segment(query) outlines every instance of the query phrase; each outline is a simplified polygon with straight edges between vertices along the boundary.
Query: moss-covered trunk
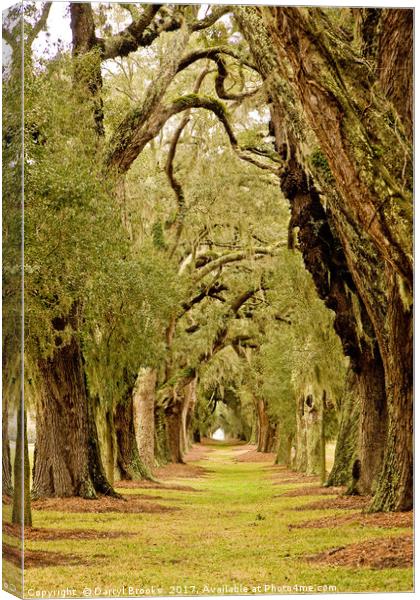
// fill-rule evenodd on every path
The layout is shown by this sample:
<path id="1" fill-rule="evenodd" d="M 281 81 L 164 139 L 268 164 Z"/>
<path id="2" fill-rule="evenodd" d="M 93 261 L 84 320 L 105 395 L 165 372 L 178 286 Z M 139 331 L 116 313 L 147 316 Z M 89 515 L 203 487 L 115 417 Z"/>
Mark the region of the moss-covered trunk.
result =
<path id="1" fill-rule="evenodd" d="M 360 398 L 357 387 L 357 377 L 353 369 L 349 368 L 347 373 L 345 387 L 338 408 L 340 416 L 338 436 L 336 443 L 334 461 L 332 469 L 328 477 L 327 486 L 347 486 L 351 484 L 352 480 L 352 476 L 353 466 L 357 458 L 359 434 L 360 408 Z"/>
<path id="2" fill-rule="evenodd" d="M 7 394 L 3 393 L 2 404 L 2 493 L 11 497 L 13 493 L 12 479 L 12 475 L 10 454 L 9 431 L 9 411 Z M 7 377 L 4 369 L 3 368 L 3 378 Z"/>
<path id="3" fill-rule="evenodd" d="M 154 451 L 155 439 L 155 428 L 154 413 L 156 397 L 156 387 L 157 373 L 155 369 L 147 368 L 140 371 L 135 387 L 133 400 L 136 436 L 139 453 L 144 464 L 150 471 L 155 465 L 155 455 Z"/>
<path id="4" fill-rule="evenodd" d="M 152 479 L 150 471 L 143 462 L 140 456 L 137 444 L 134 422 L 133 395 L 133 385 L 128 390 L 126 396 L 117 405 L 115 411 L 115 426 L 117 442 L 117 469 L 118 469 L 121 480 Z"/>
<path id="5" fill-rule="evenodd" d="M 40 391 L 38 397 L 36 417 L 36 449 L 33 479 L 33 496 L 37 498 L 42 497 L 53 497 L 80 496 L 93 499 L 96 495 L 89 471 L 89 441 L 88 404 L 79 342 L 75 332 L 67 343 L 63 343 L 59 334 L 67 326 L 72 326 L 73 330 L 77 330 L 78 319 L 77 314 L 77 306 L 73 306 L 73 314 L 66 319 L 55 319 L 54 325 L 57 332 L 57 344 L 61 344 L 50 358 L 39 359 L 38 364 Z"/>
<path id="6" fill-rule="evenodd" d="M 30 497 L 30 468 L 28 447 L 27 426 L 26 410 L 21 401 L 18 409 L 17 416 L 17 432 L 15 456 L 14 469 L 14 488 L 13 499 L 12 522 L 16 524 L 27 526 L 32 526 L 31 500 Z"/>
<path id="7" fill-rule="evenodd" d="M 412 310 L 411 306 L 403 303 L 399 277 L 389 268 L 388 275 L 392 289 L 390 300 L 390 317 L 388 322 L 391 330 L 388 337 L 389 343 L 384 364 L 388 403 L 388 425 L 383 467 L 372 505 L 370 510 L 410 510 L 413 505 L 413 400 Z"/>
<path id="8" fill-rule="evenodd" d="M 170 404 L 165 410 L 166 429 L 168 446 L 169 450 L 170 462 L 175 463 L 183 463 L 182 434 L 182 409 L 183 407 L 182 398 L 174 397 Z"/>

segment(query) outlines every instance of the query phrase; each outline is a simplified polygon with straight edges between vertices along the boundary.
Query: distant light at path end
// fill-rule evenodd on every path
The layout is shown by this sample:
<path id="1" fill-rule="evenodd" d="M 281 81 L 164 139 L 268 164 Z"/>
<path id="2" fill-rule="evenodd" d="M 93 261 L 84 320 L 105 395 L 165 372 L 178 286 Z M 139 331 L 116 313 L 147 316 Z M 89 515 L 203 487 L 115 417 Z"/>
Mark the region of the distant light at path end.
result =
<path id="1" fill-rule="evenodd" d="M 225 435 L 223 429 L 219 428 L 211 435 L 212 439 L 222 441 L 225 439 Z"/>

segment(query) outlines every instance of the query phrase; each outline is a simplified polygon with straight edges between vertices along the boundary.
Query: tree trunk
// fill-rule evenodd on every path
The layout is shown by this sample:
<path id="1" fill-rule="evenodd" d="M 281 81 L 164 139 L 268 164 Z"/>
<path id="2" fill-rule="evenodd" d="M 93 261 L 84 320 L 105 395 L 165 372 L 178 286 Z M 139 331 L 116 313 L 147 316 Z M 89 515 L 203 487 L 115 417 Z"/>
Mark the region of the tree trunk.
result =
<path id="1" fill-rule="evenodd" d="M 88 398 L 88 447 L 89 469 L 90 476 L 95 489 L 98 493 L 111 496 L 117 498 L 123 498 L 120 494 L 116 492 L 111 484 L 106 472 L 103 464 L 99 439 L 97 426 L 95 418 L 95 412 L 93 404 L 95 400 L 94 398 Z"/>
<path id="2" fill-rule="evenodd" d="M 119 402 L 116 408 L 115 415 L 115 425 L 117 441 L 117 466 L 121 480 L 152 479 L 150 471 L 142 461 L 138 450 L 135 432 L 134 421 L 134 415 L 132 389 L 130 388 L 126 398 Z"/>
<path id="3" fill-rule="evenodd" d="M 197 380 L 196 378 L 184 387 L 184 399 L 182 411 L 182 433 L 181 446 L 184 453 L 187 452 L 190 446 L 190 435 L 189 431 L 191 425 L 192 417 L 197 398 L 196 397 Z"/>
<path id="4" fill-rule="evenodd" d="M 178 398 L 174 397 L 174 398 L 170 405 L 165 409 L 166 427 L 170 459 L 171 463 L 184 463 L 183 457 L 183 453 L 181 445 L 182 435 L 182 401 Z"/>
<path id="5" fill-rule="evenodd" d="M 2 404 L 2 493 L 9 496 L 13 496 L 12 476 L 10 455 L 9 430 L 9 418 L 8 397 L 7 393 L 3 393 Z M 5 370 L 3 368 L 3 382 L 7 375 Z"/>
<path id="6" fill-rule="evenodd" d="M 17 429 L 16 446 L 14 468 L 14 491 L 13 500 L 12 523 L 24 526 L 32 526 L 32 520 L 30 494 L 30 470 L 28 446 L 26 411 L 21 401 L 18 409 L 17 416 Z"/>
<path id="7" fill-rule="evenodd" d="M 387 439 L 382 472 L 371 507 L 371 511 L 399 511 L 410 510 L 413 505 L 413 385 L 412 326 L 412 307 L 402 301 L 401 282 L 396 274 L 392 272 L 387 274 L 391 281 L 392 291 L 389 301 L 390 309 L 389 326 L 391 330 L 384 360 L 386 382 L 388 397 L 388 422 Z"/>
<path id="8" fill-rule="evenodd" d="M 275 464 L 284 465 L 291 469 L 292 460 L 291 451 L 292 450 L 293 434 L 288 433 L 285 431 L 279 431 L 279 442 Z"/>
<path id="9" fill-rule="evenodd" d="M 263 399 L 259 398 L 256 402 L 258 421 L 258 431 L 257 452 L 262 452 L 266 453 L 271 451 L 272 444 L 274 440 L 274 436 L 275 432 L 273 427 L 270 422 L 267 414 L 266 407 L 265 403 Z"/>
<path id="10" fill-rule="evenodd" d="M 322 475 L 323 462 L 325 465 L 325 460 L 322 455 L 325 450 L 322 446 L 322 420 L 323 416 L 322 405 L 322 400 L 315 398 L 315 394 L 307 394 L 305 400 L 306 425 L 307 455 L 306 475 Z"/>
<path id="11" fill-rule="evenodd" d="M 349 368 L 347 373 L 345 386 L 343 395 L 340 401 L 340 419 L 339 428 L 335 451 L 334 462 L 332 469 L 328 477 L 327 486 L 348 486 L 352 481 L 352 472 L 353 466 L 357 458 L 359 433 L 360 409 L 360 398 L 357 387 L 357 376 L 353 370 Z"/>
<path id="12" fill-rule="evenodd" d="M 88 405 L 79 343 L 74 334 L 69 342 L 55 350 L 53 356 L 47 359 L 39 359 L 38 364 L 41 387 L 40 397 L 37 404 L 36 433 L 36 451 L 33 481 L 33 494 L 34 498 L 79 496 L 87 498 L 96 497 L 88 466 L 89 444 Z M 57 331 L 63 330 L 70 320 L 73 326 L 78 321 L 74 313 L 70 319 L 55 319 L 55 327 Z M 58 333 L 56 343 L 61 343 Z"/>
<path id="13" fill-rule="evenodd" d="M 157 374 L 156 369 L 147 368 L 140 371 L 136 385 L 133 399 L 134 409 L 136 438 L 139 452 L 142 461 L 148 469 L 154 468 L 155 464 L 154 443 L 155 445 L 155 425 L 154 420 L 155 398 L 155 393 Z"/>
<path id="14" fill-rule="evenodd" d="M 155 440 L 154 449 L 155 459 L 158 465 L 164 465 L 169 463 L 171 459 L 169 447 L 165 409 L 161 406 L 156 404 L 154 413 L 155 431 Z"/>
<path id="15" fill-rule="evenodd" d="M 308 463 L 307 452 L 307 434 L 305 408 L 305 396 L 301 394 L 296 397 L 296 443 L 295 454 L 293 464 L 294 469 L 299 472 L 306 472 Z"/>
<path id="16" fill-rule="evenodd" d="M 375 490 L 382 467 L 387 429 L 387 410 L 383 364 L 376 344 L 372 352 L 366 347 L 362 353 L 361 372 L 357 374 L 358 384 L 358 393 L 360 400 L 359 433 L 358 468 L 358 480 L 352 486 L 354 490 L 361 494 L 370 494 Z"/>

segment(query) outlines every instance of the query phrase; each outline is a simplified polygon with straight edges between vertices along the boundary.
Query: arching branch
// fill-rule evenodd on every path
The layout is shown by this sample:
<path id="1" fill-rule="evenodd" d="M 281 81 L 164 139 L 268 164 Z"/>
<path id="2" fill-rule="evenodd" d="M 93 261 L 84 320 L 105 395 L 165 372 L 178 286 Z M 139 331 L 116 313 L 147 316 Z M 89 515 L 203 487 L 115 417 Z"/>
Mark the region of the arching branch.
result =
<path id="1" fill-rule="evenodd" d="M 174 191 L 177 200 L 178 212 L 175 221 L 177 225 L 175 239 L 172 249 L 170 253 L 170 259 L 173 256 L 178 245 L 181 236 L 187 209 L 183 189 L 181 184 L 174 175 L 173 166 L 177 145 L 182 133 L 189 121 L 190 117 L 190 111 L 187 111 L 177 129 L 171 141 L 167 161 L 165 167 L 165 171 L 171 186 Z M 194 93 L 198 93 L 202 83 L 209 71 L 208 69 L 204 69 L 198 77 L 194 87 Z"/>
<path id="2" fill-rule="evenodd" d="M 159 132 L 167 121 L 173 116 L 181 112 L 195 108 L 201 108 L 213 112 L 224 127 L 232 148 L 238 157 L 276 175 L 280 174 L 280 168 L 264 163 L 249 155 L 239 146 L 229 120 L 226 109 L 222 102 L 214 98 L 193 94 L 189 94 L 179 98 L 169 105 L 157 107 L 155 113 L 145 119 L 145 108 L 137 108 L 131 111 L 117 129 L 111 140 L 108 156 L 106 163 L 109 169 L 114 169 L 120 173 L 126 172 L 148 142 L 152 140 Z"/>
<path id="3" fill-rule="evenodd" d="M 216 93 L 220 99 L 229 100 L 240 102 L 244 99 L 255 95 L 261 88 L 239 93 L 231 93 L 226 91 L 225 86 L 225 81 L 228 75 L 228 70 L 224 59 L 223 54 L 229 55 L 235 58 L 243 64 L 245 64 L 256 71 L 256 67 L 251 63 L 243 59 L 239 53 L 225 46 L 221 46 L 193 52 L 186 56 L 180 63 L 178 68 L 178 72 L 183 70 L 198 60 L 207 59 L 214 61 L 218 71 L 215 82 Z"/>
<path id="4" fill-rule="evenodd" d="M 261 256 L 274 256 L 278 247 L 280 247 L 280 243 L 270 247 L 261 247 L 251 250 L 239 251 L 225 254 L 215 259 L 200 269 L 195 279 L 195 283 L 199 281 L 215 270 L 227 264 L 240 261 L 249 258 Z"/>

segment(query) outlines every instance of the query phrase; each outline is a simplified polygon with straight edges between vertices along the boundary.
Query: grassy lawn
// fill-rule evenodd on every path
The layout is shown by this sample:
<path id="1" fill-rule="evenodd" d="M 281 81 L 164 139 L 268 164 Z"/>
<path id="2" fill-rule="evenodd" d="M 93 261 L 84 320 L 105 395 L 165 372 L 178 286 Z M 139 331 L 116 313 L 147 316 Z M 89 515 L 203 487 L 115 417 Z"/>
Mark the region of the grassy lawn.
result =
<path id="1" fill-rule="evenodd" d="M 154 585 L 156 595 L 219 594 L 221 586 L 243 586 L 239 593 L 274 593 L 272 586 L 335 586 L 337 592 L 411 591 L 413 583 L 411 568 L 394 568 L 382 569 L 331 567 L 307 563 L 303 557 L 331 548 L 377 538 L 407 534 L 407 529 L 384 529 L 379 527 L 348 524 L 338 528 L 294 529 L 288 525 L 331 515 L 342 514 L 344 510 L 293 510 L 298 506 L 308 504 L 319 498 L 314 496 L 280 497 L 284 491 L 303 486 L 297 483 L 274 485 L 269 463 L 235 462 L 232 446 L 221 443 L 210 447 L 207 459 L 197 463 L 209 470 L 203 478 L 179 479 L 173 482 L 191 487 L 195 490 L 120 488 L 127 496 L 140 494 L 155 505 L 175 508 L 174 512 L 138 513 L 72 513 L 35 510 L 33 515 L 34 527 L 41 528 L 83 530 L 96 530 L 99 536 L 83 540 L 68 539 L 25 541 L 27 550 L 40 550 L 78 556 L 76 564 L 29 568 L 25 574 L 25 595 L 32 595 L 38 590 L 76 589 L 77 595 L 89 595 L 88 588 L 98 595 L 130 595 L 129 587 L 137 588 L 139 596 Z M 105 537 L 108 532 L 120 532 L 122 536 L 109 539 Z M 10 537 L 6 536 L 4 541 L 11 543 Z"/>

